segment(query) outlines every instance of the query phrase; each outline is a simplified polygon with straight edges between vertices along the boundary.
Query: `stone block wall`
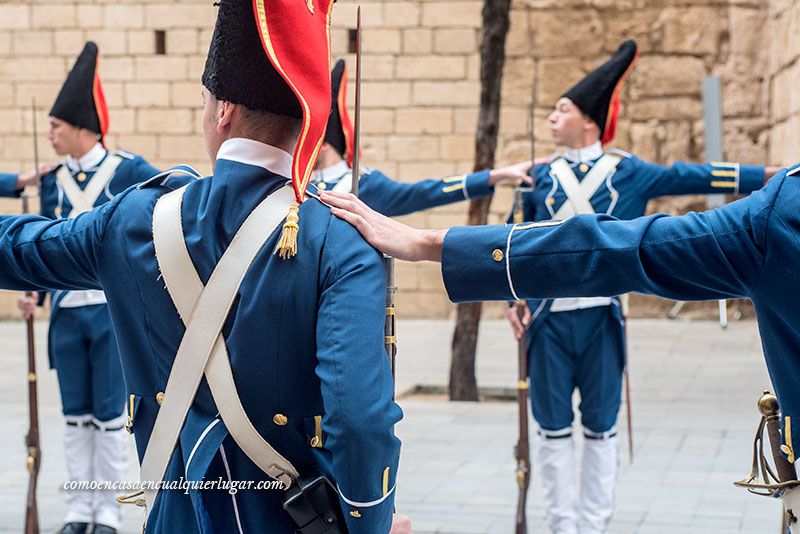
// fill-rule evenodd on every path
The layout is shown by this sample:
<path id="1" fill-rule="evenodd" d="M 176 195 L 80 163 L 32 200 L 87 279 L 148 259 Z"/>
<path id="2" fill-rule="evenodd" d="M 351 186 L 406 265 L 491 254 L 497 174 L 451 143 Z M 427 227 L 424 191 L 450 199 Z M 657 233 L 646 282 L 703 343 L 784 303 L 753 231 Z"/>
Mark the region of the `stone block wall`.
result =
<path id="1" fill-rule="evenodd" d="M 800 71 L 797 56 L 800 46 L 787 21 L 797 21 L 798 0 L 771 0 L 769 11 L 757 0 L 513 0 L 497 162 L 502 165 L 531 156 L 530 125 L 535 122 L 538 156 L 553 150 L 545 117 L 553 103 L 568 86 L 615 50 L 621 40 L 631 37 L 638 40 L 642 55 L 623 93 L 622 121 L 615 145 L 656 162 L 703 159 L 701 77 L 708 74 L 723 76 L 726 158 L 758 162 L 790 160 L 790 132 L 798 130 L 800 103 L 785 96 Z M 160 167 L 185 161 L 208 173 L 200 126 L 200 77 L 215 15 L 211 0 L 29 0 L 25 2 L 0 1 L 0 170 L 14 171 L 32 166 L 30 98 L 37 97 L 39 132 L 46 131 L 46 114 L 68 69 L 86 39 L 96 39 L 102 51 L 101 70 L 111 114 L 109 145 L 140 153 Z M 471 171 L 477 113 L 482 0 L 363 0 L 363 162 L 403 181 Z M 405 317 L 446 317 L 454 312 L 446 297 L 435 265 L 398 265 L 398 305 Z M 334 57 L 346 57 L 355 23 L 355 0 L 339 0 L 334 10 L 332 36 Z M 411 224 L 440 227 L 462 224 L 467 216 L 465 203 L 403 218 Z M 510 190 L 500 190 L 493 201 L 491 222 L 503 221 L 511 202 Z M 661 200 L 654 208 L 675 212 L 703 205 L 700 198 Z M 155 31 L 166 32 L 166 55 L 156 55 Z M 42 134 L 38 142 L 45 161 L 56 158 Z M 0 315 L 10 313 L 10 295 L 0 295 Z M 2 201 L 0 212 L 19 211 L 18 201 Z M 503 306 L 492 305 L 487 312 L 497 316 Z M 771 36 L 782 45 L 765 46 Z"/>
<path id="2" fill-rule="evenodd" d="M 800 161 L 799 139 L 800 131 L 800 34 L 797 30 L 797 22 L 800 18 L 800 0 L 771 1 L 768 21 L 769 33 L 772 38 L 770 59 L 768 63 L 770 104 L 769 116 L 772 127 L 770 147 L 770 158 L 790 164 Z"/>

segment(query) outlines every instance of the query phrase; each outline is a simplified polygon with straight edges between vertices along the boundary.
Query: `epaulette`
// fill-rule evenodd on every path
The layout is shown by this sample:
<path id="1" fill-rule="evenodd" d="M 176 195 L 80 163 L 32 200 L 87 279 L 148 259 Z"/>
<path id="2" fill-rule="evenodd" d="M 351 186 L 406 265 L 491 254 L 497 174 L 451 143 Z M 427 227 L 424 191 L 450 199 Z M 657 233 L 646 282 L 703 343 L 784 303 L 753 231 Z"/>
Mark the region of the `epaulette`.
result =
<path id="1" fill-rule="evenodd" d="M 787 176 L 800 176 L 800 163 L 796 164 L 787 171 Z"/>
<path id="2" fill-rule="evenodd" d="M 202 179 L 203 177 L 200 173 L 188 165 L 179 165 L 177 166 L 162 172 L 145 181 L 141 182 L 136 188 L 140 189 L 157 186 L 166 187 L 169 180 L 173 177 L 188 177 L 194 179 Z"/>
<path id="3" fill-rule="evenodd" d="M 135 159 L 136 156 L 134 154 L 121 150 L 113 150 L 115 151 L 111 151 L 111 154 L 117 155 L 123 158 L 131 160 Z"/>
<path id="4" fill-rule="evenodd" d="M 616 148 L 612 148 L 608 150 L 605 152 L 615 155 L 619 156 L 623 158 L 630 158 L 634 156 L 632 154 L 620 149 Z"/>

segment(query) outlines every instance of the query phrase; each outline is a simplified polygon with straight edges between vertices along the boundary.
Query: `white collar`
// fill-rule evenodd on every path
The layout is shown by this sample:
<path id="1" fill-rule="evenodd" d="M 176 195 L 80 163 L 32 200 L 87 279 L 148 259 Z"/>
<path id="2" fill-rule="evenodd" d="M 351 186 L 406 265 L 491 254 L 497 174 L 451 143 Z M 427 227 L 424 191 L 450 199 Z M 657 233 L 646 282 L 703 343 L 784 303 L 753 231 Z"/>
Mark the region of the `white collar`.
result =
<path id="1" fill-rule="evenodd" d="M 600 140 L 590 145 L 579 149 L 571 148 L 566 149 L 563 153 L 564 157 L 571 162 L 575 163 L 580 162 L 591 162 L 602 156 L 604 153 Z"/>
<path id="2" fill-rule="evenodd" d="M 217 160 L 223 159 L 260 167 L 286 178 L 292 178 L 292 155 L 279 148 L 252 139 L 242 138 L 232 138 L 227 140 L 221 145 L 217 154 Z"/>
<path id="3" fill-rule="evenodd" d="M 66 164 L 71 171 L 90 170 L 99 165 L 108 153 L 101 143 L 98 142 L 83 156 L 77 159 L 68 154 Z"/>
<path id="4" fill-rule="evenodd" d="M 335 164 L 325 168 L 316 170 L 313 173 L 312 178 L 312 182 L 316 183 L 323 182 L 331 182 L 336 181 L 352 170 L 344 159 Z"/>

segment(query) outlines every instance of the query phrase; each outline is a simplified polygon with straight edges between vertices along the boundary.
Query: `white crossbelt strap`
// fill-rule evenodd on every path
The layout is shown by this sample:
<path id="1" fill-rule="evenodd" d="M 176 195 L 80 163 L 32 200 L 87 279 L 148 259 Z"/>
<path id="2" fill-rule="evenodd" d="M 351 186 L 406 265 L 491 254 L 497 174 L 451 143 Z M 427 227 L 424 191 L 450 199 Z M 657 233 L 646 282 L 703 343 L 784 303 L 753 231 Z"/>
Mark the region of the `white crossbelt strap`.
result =
<path id="1" fill-rule="evenodd" d="M 336 192 L 347 193 L 351 192 L 352 188 L 352 173 L 349 173 L 342 177 L 332 190 Z"/>
<path id="2" fill-rule="evenodd" d="M 154 242 L 158 264 L 170 294 L 186 326 L 186 330 L 173 363 L 162 403 L 142 462 L 141 477 L 145 482 L 162 480 L 187 415 L 204 372 L 223 421 L 234 439 L 251 460 L 270 476 L 289 486 L 299 475 L 292 465 L 268 444 L 256 430 L 245 413 L 238 396 L 221 330 L 247 270 L 265 243 L 286 216 L 294 195 L 291 186 L 285 186 L 262 201 L 243 223 L 215 268 L 205 288 L 196 272 L 185 245 L 180 214 L 184 187 L 161 197 L 155 207 L 153 223 Z M 149 488 L 144 494 L 148 511 L 152 510 L 157 494 L 157 488 Z"/>
<path id="3" fill-rule="evenodd" d="M 73 218 L 82 213 L 92 210 L 95 203 L 115 174 L 116 170 L 123 160 L 121 156 L 109 153 L 84 190 L 80 189 L 66 165 L 62 165 L 56 173 L 56 178 L 58 183 L 71 203 L 73 208 L 68 217 Z"/>
<path id="4" fill-rule="evenodd" d="M 561 157 L 551 163 L 551 169 L 564 191 L 568 199 L 554 215 L 553 220 L 564 220 L 576 214 L 592 214 L 596 213 L 590 202 L 593 195 L 605 181 L 609 174 L 615 170 L 621 159 L 618 155 L 608 154 L 603 155 L 580 183 L 565 158 Z"/>

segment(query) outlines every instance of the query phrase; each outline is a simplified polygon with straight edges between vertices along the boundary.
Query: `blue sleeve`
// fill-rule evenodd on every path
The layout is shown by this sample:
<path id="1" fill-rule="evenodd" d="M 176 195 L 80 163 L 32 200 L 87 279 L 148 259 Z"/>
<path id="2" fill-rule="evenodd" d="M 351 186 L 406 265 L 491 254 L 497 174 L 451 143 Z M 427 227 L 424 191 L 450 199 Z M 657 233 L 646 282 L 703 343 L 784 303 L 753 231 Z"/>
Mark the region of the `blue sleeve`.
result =
<path id="1" fill-rule="evenodd" d="M 115 204 L 107 203 L 102 207 L 81 215 L 74 219 L 51 220 L 40 216 L 0 216 L 0 288 L 9 290 L 84 289 L 101 289 L 97 275 L 101 247 L 107 222 Z"/>
<path id="2" fill-rule="evenodd" d="M 385 270 L 382 258 L 375 250 L 368 246 L 352 227 L 340 220 L 332 218 L 322 258 L 325 274 L 317 324 L 317 374 L 320 379 L 325 412 L 322 423 L 327 438 L 326 445 L 332 455 L 332 466 L 349 532 L 353 534 L 386 534 L 390 530 L 394 505 L 394 491 L 399 460 L 400 442 L 394 433 L 394 425 L 403 417 L 400 408 L 393 400 L 393 380 L 388 358 L 384 348 L 385 294 Z"/>
<path id="3" fill-rule="evenodd" d="M 495 191 L 489 184 L 489 170 L 470 174 L 454 176 L 441 179 L 427 179 L 412 183 L 399 183 L 391 179 L 379 171 L 375 171 L 362 175 L 359 182 L 359 197 L 373 209 L 387 216 L 399 216 L 439 206 L 490 195 Z"/>
<path id="4" fill-rule="evenodd" d="M 716 210 L 677 217 L 657 215 L 624 222 L 607 216 L 576 216 L 566 221 L 451 229 L 445 237 L 442 268 L 446 288 L 452 301 L 530 299 L 587 296 L 610 296 L 631 292 L 649 293 L 676 300 L 701 300 L 746 297 L 750 295 L 764 260 L 765 224 L 779 186 L 783 179 L 778 179 L 751 196 Z"/>
<path id="5" fill-rule="evenodd" d="M 630 164 L 634 166 L 635 180 L 642 185 L 642 198 L 647 199 L 669 195 L 708 194 L 747 194 L 762 188 L 765 183 L 765 170 L 763 166 L 743 165 L 736 163 L 695 163 L 677 162 L 670 167 L 644 162 L 636 158 L 630 158 Z"/>
<path id="6" fill-rule="evenodd" d="M 14 198 L 20 196 L 21 190 L 17 189 L 17 181 L 18 175 L 16 174 L 0 173 L 0 197 L 7 197 Z"/>

